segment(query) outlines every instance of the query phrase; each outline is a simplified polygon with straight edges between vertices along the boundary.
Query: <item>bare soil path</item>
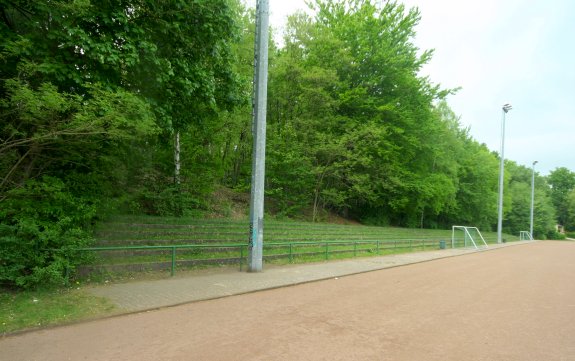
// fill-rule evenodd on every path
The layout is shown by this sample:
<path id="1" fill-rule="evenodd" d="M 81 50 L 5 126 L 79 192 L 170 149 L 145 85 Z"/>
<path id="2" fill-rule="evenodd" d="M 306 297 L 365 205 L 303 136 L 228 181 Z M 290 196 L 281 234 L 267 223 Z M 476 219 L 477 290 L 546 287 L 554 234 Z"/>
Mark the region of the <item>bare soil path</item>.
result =
<path id="1" fill-rule="evenodd" d="M 546 360 L 575 360 L 575 242 L 538 242 L 523 245 L 329 280 L 190 304 L 165 309 L 7 337 L 0 340 L 0 361 L 124 360 L 337 360 Z"/>

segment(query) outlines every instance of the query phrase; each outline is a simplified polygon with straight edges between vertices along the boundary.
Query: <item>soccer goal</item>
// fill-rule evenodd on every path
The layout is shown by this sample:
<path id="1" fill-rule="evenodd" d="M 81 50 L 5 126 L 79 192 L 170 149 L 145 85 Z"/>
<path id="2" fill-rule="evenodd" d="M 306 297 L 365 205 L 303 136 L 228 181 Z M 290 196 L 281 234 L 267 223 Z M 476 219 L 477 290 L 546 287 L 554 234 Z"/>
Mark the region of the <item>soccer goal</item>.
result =
<path id="1" fill-rule="evenodd" d="M 530 232 L 526 231 L 520 231 L 520 240 L 523 241 L 529 240 L 533 240 L 533 238 Z"/>
<path id="2" fill-rule="evenodd" d="M 483 237 L 481 233 L 477 227 L 459 226 L 452 226 L 452 248 L 456 248 L 457 246 L 461 245 L 465 248 L 469 247 L 473 247 L 477 249 L 480 247 L 488 247 L 487 243 Z"/>

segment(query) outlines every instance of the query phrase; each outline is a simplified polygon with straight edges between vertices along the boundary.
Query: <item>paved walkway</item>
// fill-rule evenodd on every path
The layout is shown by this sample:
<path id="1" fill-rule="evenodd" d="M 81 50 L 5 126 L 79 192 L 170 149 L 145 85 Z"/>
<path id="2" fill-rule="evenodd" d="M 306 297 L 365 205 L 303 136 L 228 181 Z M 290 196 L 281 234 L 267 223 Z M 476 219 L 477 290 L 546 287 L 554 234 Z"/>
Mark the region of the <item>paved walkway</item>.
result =
<path id="1" fill-rule="evenodd" d="M 532 243 L 524 241 L 492 245 L 487 248 L 477 249 L 450 249 L 374 257 L 369 257 L 309 264 L 303 264 L 264 268 L 262 273 L 231 272 L 183 277 L 177 277 L 169 279 L 105 285 L 88 289 L 92 294 L 106 298 L 113 302 L 122 312 L 136 312 L 159 308 L 197 301 L 212 299 L 316 281 L 423 262 L 444 258 L 500 249 L 506 247 Z"/>

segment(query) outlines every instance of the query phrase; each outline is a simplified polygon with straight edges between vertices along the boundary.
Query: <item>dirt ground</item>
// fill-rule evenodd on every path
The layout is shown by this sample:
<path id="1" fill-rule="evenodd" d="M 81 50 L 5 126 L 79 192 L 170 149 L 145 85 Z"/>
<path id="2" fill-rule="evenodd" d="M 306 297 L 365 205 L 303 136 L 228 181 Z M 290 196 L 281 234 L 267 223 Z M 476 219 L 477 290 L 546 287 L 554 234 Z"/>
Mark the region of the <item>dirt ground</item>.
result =
<path id="1" fill-rule="evenodd" d="M 124 360 L 347 360 L 522 360 L 575 360 L 575 242 L 539 242 L 530 244 L 423 263 L 313 283 L 196 303 L 155 311 L 12 336 L 0 340 L 0 361 Z"/>

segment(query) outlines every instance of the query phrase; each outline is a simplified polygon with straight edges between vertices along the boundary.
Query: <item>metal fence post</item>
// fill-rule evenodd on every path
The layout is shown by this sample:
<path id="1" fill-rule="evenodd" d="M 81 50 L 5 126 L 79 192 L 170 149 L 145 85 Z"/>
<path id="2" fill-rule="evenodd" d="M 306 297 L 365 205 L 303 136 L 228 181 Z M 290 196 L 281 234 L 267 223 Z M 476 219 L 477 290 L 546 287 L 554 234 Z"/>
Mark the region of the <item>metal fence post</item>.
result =
<path id="1" fill-rule="evenodd" d="M 293 243 L 290 242 L 289 245 L 289 262 L 292 263 L 293 261 Z"/>
<path id="2" fill-rule="evenodd" d="M 240 272 L 244 271 L 243 270 L 243 259 L 244 255 L 243 252 L 243 247 L 245 246 L 240 246 Z"/>
<path id="3" fill-rule="evenodd" d="M 358 241 L 354 242 L 354 257 L 357 257 L 357 242 Z"/>
<path id="4" fill-rule="evenodd" d="M 176 260 L 176 248 L 174 245 L 172 248 L 172 253 L 171 257 L 172 259 L 171 270 L 171 274 L 172 278 L 175 274 Z"/>
<path id="5" fill-rule="evenodd" d="M 325 246 L 325 260 L 328 260 L 328 244 L 326 241 Z"/>
<path id="6" fill-rule="evenodd" d="M 378 256 L 380 254 L 380 250 L 379 248 L 380 244 L 379 241 L 376 241 L 376 247 Z"/>

